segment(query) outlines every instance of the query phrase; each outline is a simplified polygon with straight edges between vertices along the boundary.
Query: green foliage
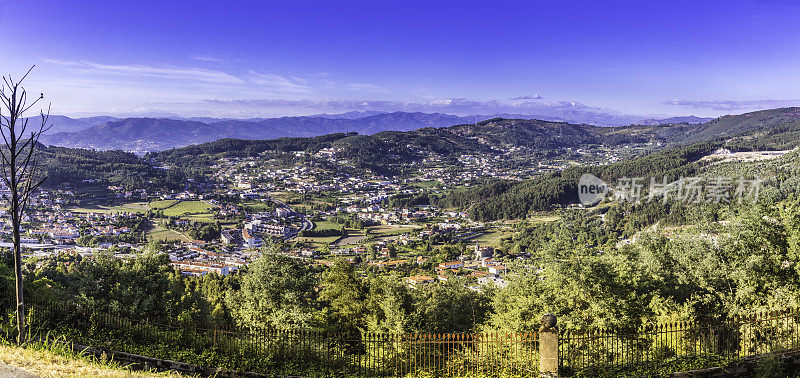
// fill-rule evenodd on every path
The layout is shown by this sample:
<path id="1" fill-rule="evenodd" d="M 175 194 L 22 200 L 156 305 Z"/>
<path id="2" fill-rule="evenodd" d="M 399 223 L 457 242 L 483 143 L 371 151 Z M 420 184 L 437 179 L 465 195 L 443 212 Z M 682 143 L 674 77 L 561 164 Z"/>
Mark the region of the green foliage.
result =
<path id="1" fill-rule="evenodd" d="M 591 221 L 592 217 L 575 217 L 566 212 L 559 222 L 532 225 L 505 243 L 520 251 L 531 253 L 536 265 L 513 272 L 508 287 L 497 291 L 493 299 L 493 313 L 488 322 L 490 328 L 502 327 L 514 331 L 534 331 L 538 326 L 538 314 L 553 312 L 559 316 L 561 324 L 571 328 L 612 327 L 619 329 L 636 329 L 644 325 L 664 321 L 713 321 L 749 313 L 757 309 L 772 310 L 796 306 L 800 303 L 800 272 L 795 268 L 800 262 L 797 252 L 799 200 L 791 198 L 778 207 L 748 206 L 729 218 L 730 223 L 700 222 L 706 226 L 690 233 L 665 236 L 675 232 L 657 226 L 640 231 L 647 223 L 632 229 L 636 234 L 637 242 L 626 245 L 615 243 L 629 226 L 619 226 L 621 219 L 609 220 L 616 206 L 606 212 L 606 223 Z"/>
<path id="2" fill-rule="evenodd" d="M 215 158 L 236 157 L 254 157 L 266 151 L 287 152 L 303 151 L 316 152 L 321 149 L 330 146 L 332 142 L 354 134 L 337 133 L 317 137 L 305 138 L 281 138 L 270 140 L 259 140 L 221 139 L 213 142 L 205 143 L 159 152 L 152 152 L 145 155 L 145 159 L 153 159 L 175 165 L 184 169 L 203 171 L 209 166 L 214 164 Z"/>
<path id="3" fill-rule="evenodd" d="M 754 374 L 754 377 L 761 378 L 778 378 L 788 376 L 779 355 L 773 354 L 760 359 L 756 363 Z"/>
<path id="4" fill-rule="evenodd" d="M 173 189 L 182 188 L 187 177 L 183 172 L 173 169 L 168 170 L 155 168 L 149 163 L 133 154 L 117 150 L 107 151 L 100 151 L 49 146 L 51 147 L 39 146 L 37 150 L 37 158 L 42 168 L 42 172 L 47 178 L 45 185 L 53 187 L 68 181 L 73 186 L 97 185 L 97 183 L 85 184 L 82 180 L 99 180 L 100 185 L 117 185 L 127 188 L 164 188 Z"/>
<path id="5" fill-rule="evenodd" d="M 537 211 L 551 210 L 555 206 L 562 206 L 578 202 L 578 180 L 584 174 L 592 174 L 611 184 L 621 177 L 642 177 L 645 183 L 657 175 L 659 181 L 665 177 L 670 181 L 682 176 L 687 176 L 697 172 L 698 166 L 693 162 L 718 148 L 719 144 L 713 143 L 704 143 L 685 147 L 678 147 L 604 166 L 584 167 L 574 167 L 531 180 L 519 182 L 493 182 L 476 190 L 472 189 L 454 192 L 439 203 L 444 206 L 470 207 L 471 217 L 480 220 L 515 219 L 528 217 Z"/>
<path id="6" fill-rule="evenodd" d="M 343 260 L 338 260 L 331 268 L 324 273 L 322 283 L 322 289 L 319 295 L 319 300 L 325 304 L 323 311 L 326 326 L 330 331 L 339 332 L 351 332 L 364 329 L 364 319 L 367 312 L 366 302 L 367 296 L 367 287 L 357 275 L 352 265 Z"/>
<path id="7" fill-rule="evenodd" d="M 187 215 L 208 213 L 212 208 L 212 206 L 203 201 L 181 201 L 162 208 L 164 216 L 183 216 Z"/>
<path id="8" fill-rule="evenodd" d="M 265 255 L 256 260 L 253 264 L 249 265 L 246 274 L 242 277 L 240 290 L 233 291 L 226 298 L 226 303 L 237 323 L 244 325 L 262 328 L 285 329 L 307 328 L 318 325 L 316 295 L 314 288 L 316 284 L 315 276 L 296 261 L 286 257 Z"/>

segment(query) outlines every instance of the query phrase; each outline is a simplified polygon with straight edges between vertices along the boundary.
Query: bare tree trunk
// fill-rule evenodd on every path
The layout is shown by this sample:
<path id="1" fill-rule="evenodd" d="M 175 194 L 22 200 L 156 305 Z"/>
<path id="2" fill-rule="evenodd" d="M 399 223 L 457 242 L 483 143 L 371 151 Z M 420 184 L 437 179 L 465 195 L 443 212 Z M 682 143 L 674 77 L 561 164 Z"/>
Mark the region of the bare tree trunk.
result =
<path id="1" fill-rule="evenodd" d="M 17 304 L 16 308 L 17 312 L 17 324 L 18 334 L 17 340 L 20 344 L 25 342 L 26 340 L 25 304 L 23 294 L 23 287 L 22 264 L 21 255 L 20 232 L 19 222 L 13 222 L 13 246 L 15 275 L 16 293 Z"/>
<path id="2" fill-rule="evenodd" d="M 0 110 L 0 130 L 6 149 L 0 149 L 0 154 L 2 166 L 3 181 L 10 191 L 10 198 L 4 194 L 3 198 L 10 207 L 12 225 L 16 296 L 17 301 L 16 308 L 17 342 L 21 344 L 25 342 L 27 337 L 26 328 L 25 306 L 23 286 L 21 237 L 20 232 L 22 220 L 30 197 L 45 180 L 36 177 L 37 164 L 34 154 L 39 138 L 46 129 L 49 113 L 40 112 L 42 117 L 41 126 L 31 132 L 29 138 L 25 139 L 25 132 L 29 121 L 23 117 L 24 113 L 43 98 L 43 94 L 30 104 L 26 104 L 27 94 L 21 83 L 34 67 L 32 67 L 19 81 L 15 81 L 9 77 L 3 77 L 3 86 L 0 92 L 0 99 L 2 103 Z M 3 114 L 3 107 L 8 111 L 8 115 Z"/>
<path id="3" fill-rule="evenodd" d="M 10 203 L 12 220 L 13 246 L 15 277 L 16 292 L 17 328 L 18 332 L 17 341 L 20 345 L 26 341 L 26 335 L 25 308 L 23 292 L 22 262 L 21 255 L 22 254 L 20 236 L 21 217 L 19 203 L 19 194 L 17 190 L 12 190 Z M 17 180 L 15 169 L 12 169 L 10 180 L 13 184 Z M 11 153 L 10 164 L 12 167 L 16 167 L 16 157 Z M 12 148 L 16 148 L 16 138 L 11 138 Z"/>
<path id="4" fill-rule="evenodd" d="M 17 137 L 15 127 L 20 115 L 15 111 L 18 107 L 17 88 L 13 87 L 10 100 L 11 110 L 9 128 L 10 134 L 7 139 L 7 146 L 10 152 L 8 157 L 9 175 L 8 179 L 13 187 L 10 187 L 11 193 L 11 197 L 9 202 L 12 222 L 14 266 L 15 272 L 16 303 L 17 343 L 22 344 L 25 340 L 25 311 L 23 291 L 23 285 L 20 234 L 19 199 L 19 195 L 15 183 L 17 183 L 17 154 L 13 152 L 17 150 Z"/>

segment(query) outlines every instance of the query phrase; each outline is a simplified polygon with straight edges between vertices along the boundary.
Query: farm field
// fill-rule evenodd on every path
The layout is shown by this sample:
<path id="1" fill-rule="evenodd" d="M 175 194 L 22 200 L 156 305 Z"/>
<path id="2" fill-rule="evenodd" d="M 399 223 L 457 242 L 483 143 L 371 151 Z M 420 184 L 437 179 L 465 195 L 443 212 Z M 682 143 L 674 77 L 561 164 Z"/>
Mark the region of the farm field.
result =
<path id="1" fill-rule="evenodd" d="M 84 205 L 70 208 L 67 210 L 78 213 L 116 213 L 120 212 L 143 213 L 147 212 L 149 209 L 148 204 L 144 202 L 136 202 L 132 203 L 125 203 L 117 205 Z"/>
<path id="2" fill-rule="evenodd" d="M 181 202 L 178 200 L 162 200 L 158 201 L 154 201 L 149 203 L 150 208 L 156 210 L 162 210 L 173 206 L 179 202 Z"/>
<path id="3" fill-rule="evenodd" d="M 313 230 L 320 230 L 337 229 L 337 230 L 341 228 L 341 225 L 333 222 L 322 220 L 324 221 L 320 221 L 314 222 L 314 226 Z"/>
<path id="4" fill-rule="evenodd" d="M 187 242 L 192 240 L 175 231 L 170 230 L 162 228 L 157 226 L 153 229 L 147 233 L 148 240 L 172 241 Z"/>
<path id="5" fill-rule="evenodd" d="M 365 235 L 351 235 L 346 237 L 339 240 L 335 243 L 334 244 L 338 246 L 343 246 L 356 244 L 362 240 L 363 240 L 369 237 Z"/>
<path id="6" fill-rule="evenodd" d="M 441 184 L 437 181 L 424 181 L 420 182 L 417 182 L 411 185 L 425 189 L 429 189 L 439 185 Z"/>
<path id="7" fill-rule="evenodd" d="M 496 231 L 492 231 L 471 240 L 472 242 L 480 244 L 484 244 L 498 246 L 503 237 L 508 236 L 513 234 L 512 232 Z"/>
<path id="8" fill-rule="evenodd" d="M 162 210 L 165 216 L 201 215 L 207 215 L 211 218 L 213 218 L 213 213 L 211 212 L 212 206 L 202 201 L 184 201 L 169 200 L 165 201 L 157 201 L 150 204 L 151 208 L 155 209 Z M 175 201 L 174 203 L 170 201 Z"/>
<path id="9" fill-rule="evenodd" d="M 399 227 L 384 225 L 379 226 L 375 226 L 369 228 L 371 235 L 380 236 L 387 236 L 398 235 L 410 232 L 417 228 L 411 227 L 405 227 L 401 226 Z"/>
<path id="10" fill-rule="evenodd" d="M 251 209 L 251 211 L 258 211 L 260 212 L 267 211 L 273 208 L 272 204 L 267 202 L 251 201 L 241 202 L 241 204 L 243 207 Z"/>
<path id="11" fill-rule="evenodd" d="M 333 245 L 340 246 L 354 245 L 365 239 L 369 237 L 366 233 L 362 230 L 347 228 L 347 236 L 340 239 L 334 242 Z"/>
<path id="12" fill-rule="evenodd" d="M 341 236 L 330 236 L 328 237 L 298 237 L 297 240 L 301 242 L 308 243 L 314 248 L 318 248 L 323 246 L 327 246 L 337 241 Z"/>
<path id="13" fill-rule="evenodd" d="M 204 214 L 199 214 L 187 215 L 183 217 L 187 219 L 193 221 L 208 223 L 214 223 L 220 221 L 219 219 L 215 219 L 211 213 L 202 213 Z M 228 223 L 232 224 L 236 222 L 228 222 Z"/>

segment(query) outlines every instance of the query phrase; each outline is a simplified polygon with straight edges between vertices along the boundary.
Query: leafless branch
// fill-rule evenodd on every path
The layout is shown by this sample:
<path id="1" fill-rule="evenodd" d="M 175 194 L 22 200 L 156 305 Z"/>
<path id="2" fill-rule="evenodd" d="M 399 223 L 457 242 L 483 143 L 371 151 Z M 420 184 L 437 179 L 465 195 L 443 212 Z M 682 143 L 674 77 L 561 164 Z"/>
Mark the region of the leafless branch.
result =
<path id="1" fill-rule="evenodd" d="M 38 162 L 34 155 L 37 148 L 39 138 L 47 128 L 50 111 L 50 105 L 46 114 L 40 109 L 41 123 L 38 129 L 31 132 L 29 139 L 23 139 L 28 131 L 29 120 L 23 115 L 45 97 L 41 95 L 29 104 L 27 90 L 21 85 L 35 66 L 32 66 L 17 82 L 9 76 L 3 76 L 3 85 L 0 89 L 0 97 L 3 106 L 8 112 L 8 117 L 0 110 L 0 133 L 5 144 L 5 149 L 0 148 L 0 165 L 2 165 L 3 181 L 8 187 L 10 191 L 10 195 L 3 194 L 2 199 L 9 204 L 12 221 L 13 251 L 15 266 L 17 309 L 17 320 L 18 342 L 22 343 L 25 339 L 25 307 L 23 297 L 21 261 L 20 227 L 21 219 L 32 195 L 44 182 L 47 178 L 41 178 L 35 181 L 38 171 Z"/>

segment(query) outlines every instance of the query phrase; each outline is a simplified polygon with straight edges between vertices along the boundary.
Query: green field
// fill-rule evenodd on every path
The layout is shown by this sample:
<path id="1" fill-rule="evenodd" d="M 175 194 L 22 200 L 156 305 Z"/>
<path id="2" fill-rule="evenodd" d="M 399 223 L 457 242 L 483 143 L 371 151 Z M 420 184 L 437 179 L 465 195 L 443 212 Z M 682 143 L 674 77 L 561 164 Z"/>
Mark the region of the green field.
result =
<path id="1" fill-rule="evenodd" d="M 410 185 L 418 187 L 425 189 L 429 189 L 436 186 L 441 185 L 441 183 L 437 181 L 424 181 L 420 182 L 417 182 Z"/>
<path id="2" fill-rule="evenodd" d="M 298 237 L 297 240 L 304 243 L 308 244 L 315 249 L 320 247 L 329 245 L 337 241 L 341 236 L 331 236 L 329 237 Z"/>
<path id="3" fill-rule="evenodd" d="M 221 222 L 219 219 L 215 219 L 211 213 L 205 213 L 201 214 L 187 215 L 183 217 L 191 221 L 210 223 Z M 237 222 L 226 222 L 230 224 L 234 224 Z"/>
<path id="4" fill-rule="evenodd" d="M 502 238 L 509 235 L 513 234 L 512 232 L 496 231 L 492 231 L 494 232 L 489 232 L 479 237 L 472 239 L 471 242 L 480 244 L 499 245 Z"/>
<path id="5" fill-rule="evenodd" d="M 273 207 L 271 203 L 267 202 L 248 201 L 240 203 L 242 206 L 248 208 L 252 211 L 260 211 L 258 212 L 266 211 L 270 210 Z"/>
<path id="6" fill-rule="evenodd" d="M 371 235 L 379 236 L 391 236 L 404 234 L 415 230 L 415 228 L 409 227 L 398 227 L 384 225 L 369 227 Z"/>
<path id="7" fill-rule="evenodd" d="M 313 222 L 314 226 L 313 230 L 320 230 L 337 229 L 335 230 L 341 229 L 342 226 L 340 224 L 328 221 L 321 221 Z"/>
<path id="8" fill-rule="evenodd" d="M 206 218 L 213 218 L 213 213 L 211 212 L 212 206 L 202 201 L 177 201 L 170 203 L 175 200 L 169 200 L 165 201 L 159 201 L 153 202 L 149 205 L 154 209 L 163 210 L 164 215 L 168 216 L 199 215 Z"/>
<path id="9" fill-rule="evenodd" d="M 175 231 L 170 230 L 161 228 L 155 228 L 147 233 L 148 240 L 157 240 L 162 241 L 166 239 L 168 241 L 191 241 L 190 239 Z"/>
<path id="10" fill-rule="evenodd" d="M 144 213 L 149 210 L 148 204 L 144 202 L 135 202 L 109 206 L 107 205 L 86 205 L 67 209 L 70 211 L 80 213 L 116 213 L 121 212 Z"/>
<path id="11" fill-rule="evenodd" d="M 158 210 L 162 210 L 171 207 L 180 202 L 179 200 L 162 200 L 158 201 L 150 202 L 150 204 L 149 205 L 151 209 Z"/>

